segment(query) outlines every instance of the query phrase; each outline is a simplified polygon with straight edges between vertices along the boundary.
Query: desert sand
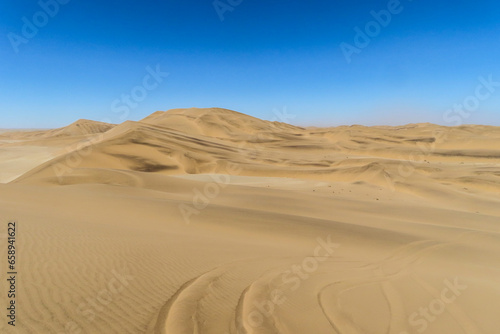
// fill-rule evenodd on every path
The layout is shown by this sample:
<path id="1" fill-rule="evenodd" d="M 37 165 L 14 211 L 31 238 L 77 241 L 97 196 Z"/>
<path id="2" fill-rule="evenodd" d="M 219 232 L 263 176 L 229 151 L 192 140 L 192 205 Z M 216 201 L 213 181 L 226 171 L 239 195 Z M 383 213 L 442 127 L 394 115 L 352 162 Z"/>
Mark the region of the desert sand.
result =
<path id="1" fill-rule="evenodd" d="M 413 124 L 401 126 L 308 128 L 261 120 L 231 110 L 215 109 L 180 109 L 155 113 L 138 122 L 128 121 L 118 125 L 82 120 L 60 129 L 0 132 L 0 161 L 1 281 L 6 281 L 7 222 L 17 221 L 17 327 L 7 325 L 7 297 L 4 290 L 0 295 L 3 310 L 0 333 L 35 333 L 302 334 L 391 334 L 436 333 L 499 334 L 500 322 L 500 128 L 488 126 L 445 127 L 431 124 Z"/>

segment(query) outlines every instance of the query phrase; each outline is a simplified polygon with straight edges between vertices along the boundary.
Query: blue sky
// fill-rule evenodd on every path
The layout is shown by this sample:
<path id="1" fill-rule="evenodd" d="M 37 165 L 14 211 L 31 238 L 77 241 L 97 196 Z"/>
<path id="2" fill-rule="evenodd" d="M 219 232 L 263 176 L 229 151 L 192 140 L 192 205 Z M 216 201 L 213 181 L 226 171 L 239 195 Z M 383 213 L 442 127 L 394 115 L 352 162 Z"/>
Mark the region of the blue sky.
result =
<path id="1" fill-rule="evenodd" d="M 470 124 L 500 124 L 500 4 L 496 1 L 455 1 L 405 0 L 398 1 L 314 0 L 303 1 L 217 0 L 156 0 L 146 1 L 124 0 L 93 1 L 89 0 L 44 0 L 40 2 L 19 0 L 0 2 L 0 128 L 19 127 L 59 127 L 83 118 L 119 123 L 125 119 L 138 120 L 157 110 L 185 107 L 224 107 L 266 119 L 280 119 L 276 114 L 289 113 L 288 122 L 301 125 L 382 124 L 402 124 L 418 122 L 431 122 L 447 125 Z M 347 58 L 344 53 L 346 44 L 357 50 Z M 384 18 L 380 23 L 375 20 L 372 11 Z M 149 72 L 161 72 L 157 81 Z M 366 35 L 356 41 L 357 30 Z"/>

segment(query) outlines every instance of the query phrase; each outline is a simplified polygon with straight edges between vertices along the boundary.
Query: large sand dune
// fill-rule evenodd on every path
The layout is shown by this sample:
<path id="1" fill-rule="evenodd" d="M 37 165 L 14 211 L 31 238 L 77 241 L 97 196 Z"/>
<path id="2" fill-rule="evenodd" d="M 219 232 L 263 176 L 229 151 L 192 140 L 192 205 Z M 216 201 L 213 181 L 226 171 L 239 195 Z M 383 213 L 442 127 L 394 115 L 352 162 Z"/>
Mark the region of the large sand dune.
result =
<path id="1" fill-rule="evenodd" d="M 18 221 L 18 303 L 16 328 L 0 322 L 0 333 L 45 333 L 292 334 L 391 334 L 438 333 L 497 334 L 500 327 L 500 151 L 500 128 L 484 126 L 443 127 L 431 124 L 414 124 L 396 127 L 345 126 L 332 128 L 306 128 L 261 120 L 229 110 L 213 109 L 181 109 L 155 113 L 140 121 L 115 125 L 81 120 L 63 129 L 0 133 L 0 203 L 3 234 L 9 219 Z M 7 305 L 6 294 L 1 293 L 0 305 Z M 5 282 L 5 262 L 3 258 L 1 278 Z M 2 241 L 1 253 L 6 255 L 6 242 Z"/>

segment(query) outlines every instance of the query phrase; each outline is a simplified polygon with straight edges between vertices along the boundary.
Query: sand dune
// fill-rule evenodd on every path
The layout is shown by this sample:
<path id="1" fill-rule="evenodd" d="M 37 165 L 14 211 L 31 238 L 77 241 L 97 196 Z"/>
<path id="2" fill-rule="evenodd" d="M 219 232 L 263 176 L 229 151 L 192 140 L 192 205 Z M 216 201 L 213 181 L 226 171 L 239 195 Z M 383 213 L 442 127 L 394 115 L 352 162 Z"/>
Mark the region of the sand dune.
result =
<path id="1" fill-rule="evenodd" d="M 92 134 L 103 133 L 113 128 L 115 125 L 110 124 L 106 123 L 81 119 L 67 126 L 60 129 L 57 129 L 52 132 L 48 132 L 45 136 L 69 136 L 88 135 Z"/>
<path id="2" fill-rule="evenodd" d="M 193 108 L 189 109 L 174 109 L 167 112 L 159 111 L 141 120 L 141 122 L 165 127 L 193 135 L 197 134 L 210 137 L 230 139 L 233 140 L 247 136 L 254 136 L 258 133 L 265 132 L 270 136 L 278 136 L 283 134 L 280 132 L 296 132 L 304 129 L 284 123 L 264 121 L 247 115 L 226 109 L 214 108 L 202 109 Z"/>
<path id="3" fill-rule="evenodd" d="M 0 195 L 0 212 L 3 220 L 18 220 L 19 269 L 18 322 L 15 329 L 0 321 L 0 333 L 153 333 L 184 334 L 336 333 L 341 334 L 479 333 L 496 334 L 500 325 L 496 312 L 500 307 L 500 128 L 483 126 L 444 127 L 431 124 L 413 124 L 396 127 L 345 126 L 332 128 L 306 128 L 258 119 L 229 110 L 215 109 L 181 109 L 155 113 L 140 121 L 114 125 L 82 120 L 62 129 L 0 133 Z M 6 294 L 1 294 L 0 305 L 6 305 Z"/>

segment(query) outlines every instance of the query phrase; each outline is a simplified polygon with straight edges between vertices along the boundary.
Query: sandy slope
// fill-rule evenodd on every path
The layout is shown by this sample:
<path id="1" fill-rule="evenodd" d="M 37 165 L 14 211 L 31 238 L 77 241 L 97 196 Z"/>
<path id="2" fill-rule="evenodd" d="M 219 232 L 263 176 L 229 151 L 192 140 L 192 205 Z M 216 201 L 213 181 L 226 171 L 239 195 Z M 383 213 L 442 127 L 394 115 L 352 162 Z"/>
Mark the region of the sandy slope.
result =
<path id="1" fill-rule="evenodd" d="M 188 109 L 156 113 L 139 122 L 126 122 L 116 126 L 80 120 L 67 128 L 35 132 L 3 133 L 0 139 L 0 170 L 8 175 L 0 186 L 0 214 L 4 227 L 10 218 L 19 221 L 19 267 L 18 322 L 15 330 L 0 322 L 0 333 L 204 333 L 218 334 L 287 333 L 389 333 L 498 333 L 500 300 L 500 150 L 500 128 L 471 126 L 447 128 L 429 124 L 418 124 L 395 127 L 371 127 L 303 128 L 265 121 L 223 109 Z M 6 305 L 6 295 L 1 293 L 0 305 Z M 2 259 L 2 282 L 6 270 Z"/>

